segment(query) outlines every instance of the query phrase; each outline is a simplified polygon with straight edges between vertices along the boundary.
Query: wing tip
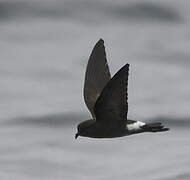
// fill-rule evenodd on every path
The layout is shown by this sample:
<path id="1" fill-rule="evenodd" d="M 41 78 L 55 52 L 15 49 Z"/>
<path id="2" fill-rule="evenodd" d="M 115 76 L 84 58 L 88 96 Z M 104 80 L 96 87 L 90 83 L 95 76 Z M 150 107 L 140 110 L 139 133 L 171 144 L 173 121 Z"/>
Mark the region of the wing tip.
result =
<path id="1" fill-rule="evenodd" d="M 103 49 L 105 52 L 104 41 L 104 40 L 100 38 L 95 45 L 92 51 L 93 52 L 95 50 L 99 49 Z"/>
<path id="2" fill-rule="evenodd" d="M 101 37 L 96 44 L 96 46 L 104 46 L 104 41 Z"/>
<path id="3" fill-rule="evenodd" d="M 123 67 L 122 69 L 125 69 L 129 70 L 130 64 L 128 63 L 126 63 Z"/>
<path id="4" fill-rule="evenodd" d="M 98 42 L 104 43 L 104 41 L 101 37 Z"/>
<path id="5" fill-rule="evenodd" d="M 127 74 L 129 72 L 129 68 L 130 64 L 126 63 L 123 67 L 120 68 L 120 70 L 118 70 L 116 74 L 114 76 L 117 74 L 121 74 L 118 76 L 122 76 L 123 73 L 124 75 L 127 71 Z"/>

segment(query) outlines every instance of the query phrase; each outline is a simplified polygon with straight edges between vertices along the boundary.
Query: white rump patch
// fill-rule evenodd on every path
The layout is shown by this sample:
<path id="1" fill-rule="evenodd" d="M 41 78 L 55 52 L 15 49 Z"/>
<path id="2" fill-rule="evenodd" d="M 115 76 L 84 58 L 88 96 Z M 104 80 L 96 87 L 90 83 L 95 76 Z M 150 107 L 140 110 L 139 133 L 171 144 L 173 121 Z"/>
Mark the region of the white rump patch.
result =
<path id="1" fill-rule="evenodd" d="M 140 130 L 143 125 L 145 125 L 145 123 L 140 121 L 138 121 L 132 124 L 128 124 L 127 126 L 127 129 L 130 131 L 136 131 Z"/>

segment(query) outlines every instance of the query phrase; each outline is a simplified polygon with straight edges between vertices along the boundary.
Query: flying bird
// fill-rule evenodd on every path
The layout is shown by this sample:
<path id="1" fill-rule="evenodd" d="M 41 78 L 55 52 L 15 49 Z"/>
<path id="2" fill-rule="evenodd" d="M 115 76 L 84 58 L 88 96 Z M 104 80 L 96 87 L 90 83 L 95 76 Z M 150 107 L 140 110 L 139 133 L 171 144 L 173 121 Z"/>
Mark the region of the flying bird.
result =
<path id="1" fill-rule="evenodd" d="M 89 137 L 94 138 L 112 138 L 125 136 L 139 133 L 148 132 L 156 132 L 167 131 L 170 129 L 164 127 L 160 122 L 152 123 L 145 123 L 140 121 L 132 120 L 128 119 L 127 115 L 128 113 L 128 82 L 129 68 L 129 64 L 124 65 L 111 79 L 111 77 L 106 57 L 104 42 L 101 38 L 96 44 L 93 49 L 88 62 L 85 75 L 84 92 L 84 101 L 92 116 L 92 119 L 84 121 L 79 124 L 77 128 L 78 132 L 76 133 L 75 138 L 79 136 Z"/>

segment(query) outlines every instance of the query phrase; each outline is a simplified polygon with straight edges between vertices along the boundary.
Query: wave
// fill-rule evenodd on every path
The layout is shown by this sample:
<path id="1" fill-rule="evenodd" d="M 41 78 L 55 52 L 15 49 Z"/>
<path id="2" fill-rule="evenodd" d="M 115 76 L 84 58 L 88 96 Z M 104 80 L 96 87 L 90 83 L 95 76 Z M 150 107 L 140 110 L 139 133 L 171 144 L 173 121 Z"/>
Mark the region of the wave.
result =
<path id="1" fill-rule="evenodd" d="M 85 120 L 90 119 L 91 119 L 90 115 L 85 113 L 81 113 L 71 112 L 72 113 L 58 114 L 52 114 L 41 116 L 25 117 L 21 117 L 15 118 L 2 122 L 1 124 L 7 125 L 12 126 L 10 125 L 28 126 L 32 126 L 51 127 L 58 127 L 56 128 L 62 127 L 66 127 L 77 126 L 77 124 Z M 186 118 L 168 117 L 156 117 L 154 118 L 153 118 L 145 120 L 145 122 L 162 122 L 166 127 L 173 128 L 171 127 L 178 128 L 190 128 L 190 118 Z"/>
<path id="2" fill-rule="evenodd" d="M 166 180 L 188 180 L 190 176 L 190 173 L 188 172 L 182 172 L 184 173 L 180 173 L 175 175 L 170 175 L 172 176 L 164 179 Z M 158 180 L 163 180 L 163 178 L 158 178 Z"/>
<path id="3" fill-rule="evenodd" d="M 128 19 L 132 21 L 151 21 L 174 22 L 178 22 L 182 20 L 182 18 L 178 12 L 175 9 L 168 6 L 166 4 L 146 2 L 125 3 L 119 4 L 121 3 L 111 3 L 104 1 L 94 1 L 81 0 L 77 1 L 52 2 L 0 2 L 0 20 L 28 19 L 29 18 L 68 18 L 82 21 L 91 22 L 88 20 L 94 20 L 105 23 L 105 20 L 112 21 L 114 17 L 122 21 Z"/>
<path id="4" fill-rule="evenodd" d="M 11 126 L 32 126 L 51 127 L 66 127 L 76 125 L 76 127 L 78 123 L 82 121 L 90 118 L 89 115 L 88 115 L 84 113 L 66 113 L 64 114 L 52 114 L 40 116 L 21 117 L 10 119 L 1 123 L 1 124 Z"/>
<path id="5" fill-rule="evenodd" d="M 180 16 L 174 9 L 170 8 L 165 5 L 158 4 L 154 3 L 143 2 L 139 3 L 133 3 L 126 5 L 128 6 L 123 6 L 117 9 L 116 10 L 117 15 L 118 15 L 123 18 L 128 18 L 136 20 L 154 21 L 175 22 L 181 21 L 181 17 Z"/>

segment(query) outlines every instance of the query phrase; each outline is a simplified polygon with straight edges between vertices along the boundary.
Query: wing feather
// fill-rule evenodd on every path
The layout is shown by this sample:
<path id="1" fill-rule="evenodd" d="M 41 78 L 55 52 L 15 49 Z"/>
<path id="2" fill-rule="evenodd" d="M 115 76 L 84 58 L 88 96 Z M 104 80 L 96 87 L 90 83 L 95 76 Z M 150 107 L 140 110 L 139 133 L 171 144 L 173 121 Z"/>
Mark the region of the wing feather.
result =
<path id="1" fill-rule="evenodd" d="M 103 123 L 112 124 L 117 124 L 126 123 L 127 119 L 128 107 L 128 88 L 128 82 L 129 68 L 129 64 L 127 64 L 121 68 L 113 77 L 108 83 L 102 92 L 97 101 L 95 105 L 95 110 L 96 120 Z"/>
<path id="2" fill-rule="evenodd" d="M 93 117 L 95 117 L 94 108 L 95 104 L 103 89 L 111 78 L 111 77 L 107 61 L 106 56 L 104 44 L 104 42 L 101 38 L 96 44 L 93 49 L 88 62 L 86 71 L 85 75 L 84 92 L 84 100 L 86 105 L 91 113 Z"/>

